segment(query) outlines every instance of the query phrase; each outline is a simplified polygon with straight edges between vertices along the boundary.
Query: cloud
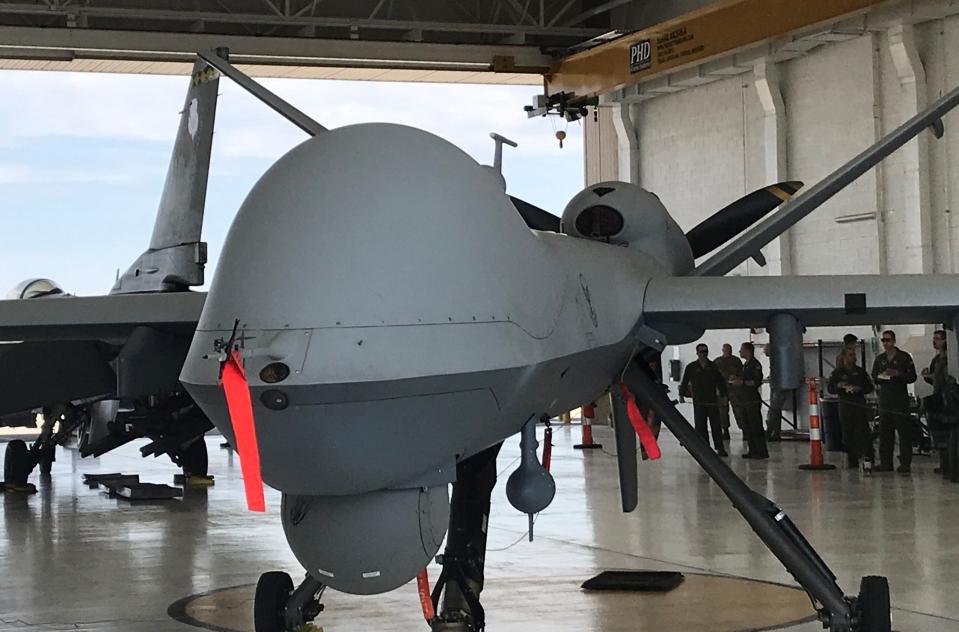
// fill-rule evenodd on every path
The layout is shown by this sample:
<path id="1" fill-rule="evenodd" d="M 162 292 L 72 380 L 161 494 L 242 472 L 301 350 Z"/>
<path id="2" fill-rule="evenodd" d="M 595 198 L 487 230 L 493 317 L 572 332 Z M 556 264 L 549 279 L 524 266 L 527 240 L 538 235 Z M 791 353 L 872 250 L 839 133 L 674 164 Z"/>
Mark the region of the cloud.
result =
<path id="1" fill-rule="evenodd" d="M 129 182 L 135 180 L 135 174 L 128 172 L 107 171 L 101 170 L 67 169 L 37 167 L 32 165 L 14 163 L 0 162 L 0 184 L 7 185 L 40 184 L 108 183 Z"/>
<path id="2" fill-rule="evenodd" d="M 16 71 L 0 71 L 0 80 L 8 97 L 0 101 L 0 138 L 10 139 L 64 136 L 161 141 L 169 139 L 174 131 L 185 93 L 186 77 L 114 76 L 74 73 Z M 170 125 L 157 125 L 158 121 L 168 120 Z"/>
<path id="3" fill-rule="evenodd" d="M 562 158 L 565 153 L 581 151 L 581 129 L 578 123 L 566 123 L 553 117 L 528 119 L 522 108 L 531 101 L 536 89 L 525 86 L 484 86 L 453 84 L 418 84 L 273 79 L 262 81 L 266 86 L 325 126 L 330 128 L 366 122 L 391 122 L 418 127 L 447 139 L 483 162 L 491 160 L 493 144 L 487 134 L 497 132 L 518 142 L 519 148 L 508 152 Z M 238 87 L 231 84 L 223 87 L 219 111 L 220 121 L 228 121 L 232 138 L 218 138 L 223 154 L 276 158 L 304 138 L 304 134 L 274 113 L 265 118 L 255 110 L 266 108 Z M 566 150 L 560 150 L 555 134 L 558 129 L 567 130 Z M 258 137 L 259 143 L 250 141 Z"/>
<path id="4" fill-rule="evenodd" d="M 568 124 L 553 117 L 528 120 L 523 109 L 538 89 L 528 86 L 362 82 L 323 80 L 267 79 L 262 83 L 328 128 L 367 122 L 392 122 L 419 127 L 449 140 L 481 161 L 489 162 L 493 146 L 487 134 L 495 131 L 518 142 L 520 147 L 507 153 L 562 158 L 555 135 L 556 128 L 567 130 L 566 149 L 580 151 L 582 131 L 577 123 Z M 187 85 L 186 77 L 19 71 L 0 71 L 4 92 L 17 97 L 0 101 L 0 138 L 6 147 L 20 139 L 70 137 L 169 142 L 176 128 Z M 228 79 L 222 79 L 218 109 L 216 152 L 223 157 L 254 157 L 274 160 L 304 139 L 303 133 Z"/>
<path id="5" fill-rule="evenodd" d="M 0 85 L 7 98 L 0 101 L 0 214 L 0 290 L 36 273 L 61 280 L 71 291 L 83 294 L 101 293 L 108 288 L 117 267 L 126 267 L 147 243 L 187 85 L 187 77 L 0 71 Z M 521 107 L 529 103 L 537 88 L 516 86 L 412 84 L 275 79 L 263 83 L 327 127 L 367 122 L 394 122 L 423 128 L 452 142 L 485 164 L 492 161 L 493 143 L 488 134 L 495 131 L 520 143 L 519 149 L 506 148 L 504 163 L 510 191 L 557 212 L 582 185 L 582 128 L 551 117 L 528 120 Z M 221 82 L 203 238 L 210 243 L 209 279 L 213 274 L 215 260 L 228 226 L 247 191 L 273 161 L 306 138 L 305 134 L 227 79 Z M 569 127 L 565 149 L 560 150 L 553 132 Z M 45 235 L 42 241 L 25 241 L 22 235 Z"/>

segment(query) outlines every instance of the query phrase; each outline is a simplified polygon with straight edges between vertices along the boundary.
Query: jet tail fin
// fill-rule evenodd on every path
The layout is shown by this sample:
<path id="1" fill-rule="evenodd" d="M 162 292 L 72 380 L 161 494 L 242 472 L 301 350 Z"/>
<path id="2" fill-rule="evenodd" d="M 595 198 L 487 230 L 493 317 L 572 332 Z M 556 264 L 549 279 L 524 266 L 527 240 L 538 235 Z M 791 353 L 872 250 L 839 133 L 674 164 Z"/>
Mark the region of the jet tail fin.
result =
<path id="1" fill-rule="evenodd" d="M 151 292 L 180 291 L 203 284 L 206 259 L 206 244 L 201 241 L 201 235 L 209 169 L 218 89 L 219 72 L 199 57 L 194 66 L 175 141 L 149 247 L 117 281 L 111 293 L 116 294 Z M 219 55 L 228 55 L 224 49 Z"/>

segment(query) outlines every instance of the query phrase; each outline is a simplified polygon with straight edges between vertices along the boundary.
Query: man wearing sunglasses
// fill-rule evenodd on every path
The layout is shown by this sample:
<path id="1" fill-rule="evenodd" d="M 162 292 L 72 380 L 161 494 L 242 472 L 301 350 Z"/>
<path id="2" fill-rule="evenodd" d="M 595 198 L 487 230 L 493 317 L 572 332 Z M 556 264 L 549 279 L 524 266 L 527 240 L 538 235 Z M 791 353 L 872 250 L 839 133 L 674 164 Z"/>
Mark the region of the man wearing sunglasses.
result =
<path id="1" fill-rule="evenodd" d="M 896 470 L 900 473 L 909 473 L 911 469 L 913 432 L 912 420 L 909 411 L 909 396 L 907 385 L 915 382 L 917 378 L 914 362 L 909 354 L 897 348 L 895 333 L 887 329 L 880 337 L 884 351 L 875 358 L 872 370 L 872 376 L 878 392 L 880 427 L 880 441 L 879 448 L 880 464 L 873 471 L 893 471 L 892 466 L 895 438 L 898 433 L 900 467 Z"/>
<path id="2" fill-rule="evenodd" d="M 726 381 L 715 364 L 708 358 L 708 345 L 700 344 L 696 346 L 697 360 L 686 366 L 679 390 L 680 401 L 684 401 L 684 397 L 693 397 L 695 428 L 704 439 L 708 441 L 707 421 L 712 436 L 714 448 L 719 456 L 728 456 L 723 442 L 723 430 L 719 414 L 719 398 L 727 396 Z"/>

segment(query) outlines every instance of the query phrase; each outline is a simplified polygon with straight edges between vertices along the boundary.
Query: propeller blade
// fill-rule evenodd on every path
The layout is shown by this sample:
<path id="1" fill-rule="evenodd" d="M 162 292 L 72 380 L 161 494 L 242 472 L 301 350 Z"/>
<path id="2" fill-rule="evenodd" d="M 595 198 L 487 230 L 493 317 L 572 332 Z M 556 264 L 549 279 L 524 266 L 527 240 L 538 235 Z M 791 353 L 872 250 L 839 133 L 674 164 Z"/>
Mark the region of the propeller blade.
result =
<path id="1" fill-rule="evenodd" d="M 737 236 L 778 206 L 787 201 L 804 185 L 800 181 L 789 181 L 768 186 L 748 194 L 717 212 L 689 231 L 686 236 L 695 257 L 697 258 L 710 252 Z"/>
<path id="2" fill-rule="evenodd" d="M 513 196 L 509 196 L 511 201 L 530 229 L 549 232 L 560 232 L 560 218 L 548 212 L 519 198 Z"/>

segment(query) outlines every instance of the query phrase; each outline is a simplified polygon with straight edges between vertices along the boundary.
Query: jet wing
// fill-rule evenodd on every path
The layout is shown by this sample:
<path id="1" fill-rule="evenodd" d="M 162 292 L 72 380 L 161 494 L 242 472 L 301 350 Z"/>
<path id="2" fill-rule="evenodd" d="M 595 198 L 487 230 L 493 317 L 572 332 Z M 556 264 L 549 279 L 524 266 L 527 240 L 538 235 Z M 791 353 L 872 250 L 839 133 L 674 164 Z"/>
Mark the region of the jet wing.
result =
<path id="1" fill-rule="evenodd" d="M 110 394 L 116 390 L 116 377 L 110 363 L 117 350 L 137 327 L 148 327 L 169 333 L 192 336 L 205 300 L 205 293 L 182 292 L 176 293 L 116 295 L 93 297 L 56 297 L 0 301 L 0 414 L 15 413 L 54 402 L 60 403 Z"/>
<path id="2" fill-rule="evenodd" d="M 766 327 L 771 316 L 778 313 L 792 313 L 804 326 L 842 326 L 847 325 L 949 323 L 959 311 L 959 275 L 824 275 L 796 277 L 676 277 L 652 279 L 647 287 L 643 313 L 646 324 L 664 332 L 677 325 L 699 330 Z"/>
<path id="3" fill-rule="evenodd" d="M 93 340 L 121 344 L 135 327 L 146 326 L 173 333 L 191 334 L 195 328 L 207 294 L 196 292 L 163 293 L 74 297 L 70 296 L 0 301 L 0 341 L 38 341 Z"/>
<path id="4" fill-rule="evenodd" d="M 19 412 L 52 402 L 68 402 L 113 392 L 116 387 L 116 377 L 107 360 L 109 354 L 102 351 L 96 341 L 66 340 L 62 341 L 34 341 L 11 344 L 0 344 L 0 415 Z M 5 425 L 5 421 L 0 419 L 0 425 Z"/>

